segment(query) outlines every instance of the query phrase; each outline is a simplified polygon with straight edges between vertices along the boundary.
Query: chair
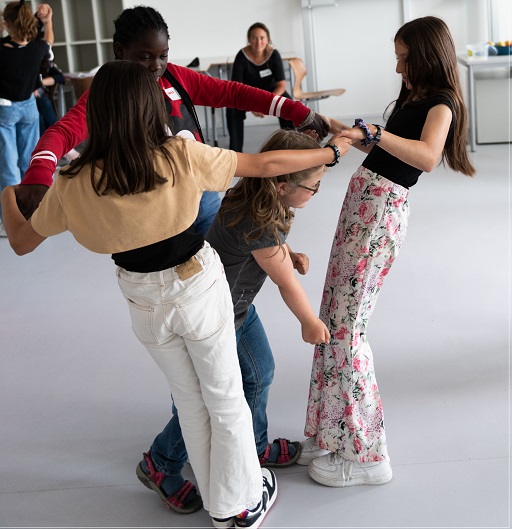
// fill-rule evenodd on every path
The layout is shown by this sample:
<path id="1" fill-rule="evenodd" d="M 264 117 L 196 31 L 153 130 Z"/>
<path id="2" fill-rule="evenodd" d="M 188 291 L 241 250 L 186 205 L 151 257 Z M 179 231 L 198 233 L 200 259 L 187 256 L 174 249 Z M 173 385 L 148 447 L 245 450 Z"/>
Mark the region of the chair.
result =
<path id="1" fill-rule="evenodd" d="M 92 83 L 93 77 L 91 74 L 86 76 L 78 77 L 79 76 L 74 77 L 70 77 L 71 82 L 74 89 L 75 95 L 77 100 L 89 89 Z"/>
<path id="2" fill-rule="evenodd" d="M 290 67 L 294 75 L 294 79 L 292 91 L 292 94 L 294 98 L 303 102 L 308 101 L 314 101 L 324 99 L 330 96 L 340 96 L 346 92 L 346 90 L 342 88 L 308 92 L 304 92 L 302 89 L 302 82 L 308 72 L 302 59 L 298 58 L 290 58 L 289 63 Z"/>

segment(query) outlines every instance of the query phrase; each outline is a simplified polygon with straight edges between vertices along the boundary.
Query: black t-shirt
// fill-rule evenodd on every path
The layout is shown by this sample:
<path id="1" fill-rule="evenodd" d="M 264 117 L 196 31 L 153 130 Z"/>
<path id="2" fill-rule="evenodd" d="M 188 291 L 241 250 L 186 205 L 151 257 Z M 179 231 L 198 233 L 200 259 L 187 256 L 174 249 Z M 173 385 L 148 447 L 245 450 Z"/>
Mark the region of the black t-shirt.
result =
<path id="1" fill-rule="evenodd" d="M 117 265 L 129 271 L 143 273 L 165 270 L 185 262 L 198 252 L 204 243 L 204 236 L 196 232 L 193 227 L 191 227 L 178 235 L 151 245 L 136 249 L 118 253 L 112 255 L 112 258 Z"/>
<path id="2" fill-rule="evenodd" d="M 277 50 L 273 49 L 264 63 L 260 64 L 256 64 L 249 59 L 242 49 L 239 51 L 235 58 L 232 70 L 232 80 L 236 81 L 270 92 L 274 91 L 277 82 L 285 80 L 284 68 L 281 56 Z"/>
<path id="3" fill-rule="evenodd" d="M 51 57 L 51 51 L 48 42 L 44 40 L 32 40 L 25 46 L 21 46 L 13 42 L 10 37 L 0 38 L 0 97 L 15 102 L 26 101 L 31 97 L 40 74 L 40 70 L 42 61 Z M 7 47 L 5 44 L 11 44 Z"/>
<path id="4" fill-rule="evenodd" d="M 433 107 L 439 104 L 446 104 L 453 111 L 453 106 L 450 100 L 445 96 L 437 95 L 426 99 L 405 104 L 402 108 L 395 108 L 392 113 L 386 125 L 385 130 L 398 136 L 408 139 L 419 140 L 429 111 Z M 366 168 L 408 189 L 416 184 L 422 171 L 400 160 L 376 145 L 361 164 Z M 451 135 L 453 130 L 453 115 L 449 133 Z"/>

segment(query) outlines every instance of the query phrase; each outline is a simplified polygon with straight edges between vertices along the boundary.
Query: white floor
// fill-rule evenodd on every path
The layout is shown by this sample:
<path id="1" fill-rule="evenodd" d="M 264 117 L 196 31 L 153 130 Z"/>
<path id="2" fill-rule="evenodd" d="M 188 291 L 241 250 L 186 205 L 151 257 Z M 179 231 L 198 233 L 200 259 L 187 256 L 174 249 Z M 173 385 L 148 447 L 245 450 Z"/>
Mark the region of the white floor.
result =
<path id="1" fill-rule="evenodd" d="M 304 466 L 278 470 L 279 497 L 262 527 L 317 528 L 510 527 L 510 145 L 481 145 L 473 156 L 479 175 L 472 179 L 438 168 L 412 189 L 409 235 L 380 296 L 369 330 L 385 412 L 394 479 L 382 487 L 326 488 L 311 481 Z M 16 258 L 5 239 L 0 240 L 0 527 L 211 527 L 206 511 L 181 516 L 165 509 L 155 494 L 142 486 L 135 477 L 135 465 L 169 417 L 170 401 L 165 379 L 132 334 L 127 308 L 117 288 L 111 257 L 90 254 L 67 234 L 48 240 L 31 255 Z M 301 341 L 299 325 L 286 308 L 273 284 L 267 282 L 256 303 L 274 349 L 277 370 L 269 407 L 270 435 L 302 440 L 312 348 Z M 293 249 L 309 254 L 312 268 L 303 281 L 314 308 L 318 307 L 332 237 L 348 179 L 362 159 L 355 149 L 323 181 L 321 191 L 297 217 L 289 241 Z M 246 150 L 255 151 L 274 126 L 248 127 Z"/>

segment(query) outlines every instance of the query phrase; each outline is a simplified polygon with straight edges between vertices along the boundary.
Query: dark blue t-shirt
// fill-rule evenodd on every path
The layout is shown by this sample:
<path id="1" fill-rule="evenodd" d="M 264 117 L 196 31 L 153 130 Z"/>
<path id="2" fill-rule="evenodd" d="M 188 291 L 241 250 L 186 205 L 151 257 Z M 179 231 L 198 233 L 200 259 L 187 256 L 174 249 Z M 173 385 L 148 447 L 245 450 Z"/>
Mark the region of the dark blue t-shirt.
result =
<path id="1" fill-rule="evenodd" d="M 255 250 L 277 246 L 276 240 L 272 236 L 265 234 L 255 240 L 245 240 L 243 234 L 251 232 L 251 220 L 242 221 L 234 227 L 226 227 L 222 225 L 217 215 L 205 238 L 217 252 L 224 266 L 232 297 L 235 317 L 235 329 L 239 328 L 245 319 L 247 312 L 255 297 L 258 293 L 267 277 L 266 272 L 258 265 L 251 252 Z M 285 244 L 286 234 L 279 232 L 281 244 Z"/>

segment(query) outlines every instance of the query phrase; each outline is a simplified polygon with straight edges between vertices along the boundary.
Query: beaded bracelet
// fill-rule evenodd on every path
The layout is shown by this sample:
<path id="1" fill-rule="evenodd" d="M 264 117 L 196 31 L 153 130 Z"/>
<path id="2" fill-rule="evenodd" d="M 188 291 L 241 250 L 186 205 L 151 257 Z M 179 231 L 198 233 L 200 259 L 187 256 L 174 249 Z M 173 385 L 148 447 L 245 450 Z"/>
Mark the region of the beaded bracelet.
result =
<path id="1" fill-rule="evenodd" d="M 363 146 L 367 146 L 371 144 L 375 139 L 375 138 L 371 133 L 368 127 L 362 118 L 357 118 L 359 119 L 355 119 L 355 122 L 354 127 L 358 127 L 362 129 L 365 134 L 365 139 L 361 140 L 361 145 Z"/>
<path id="2" fill-rule="evenodd" d="M 340 152 L 338 148 L 335 144 L 329 143 L 328 143 L 323 147 L 325 148 L 329 147 L 333 150 L 335 157 L 334 161 L 332 163 L 324 164 L 328 167 L 332 167 L 336 165 L 339 161 L 341 156 Z"/>

